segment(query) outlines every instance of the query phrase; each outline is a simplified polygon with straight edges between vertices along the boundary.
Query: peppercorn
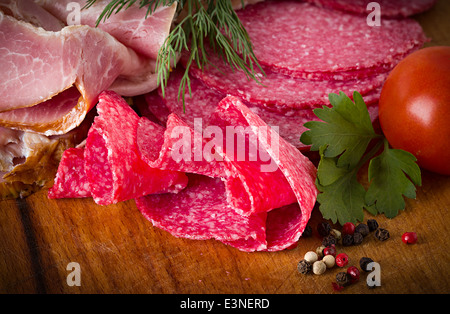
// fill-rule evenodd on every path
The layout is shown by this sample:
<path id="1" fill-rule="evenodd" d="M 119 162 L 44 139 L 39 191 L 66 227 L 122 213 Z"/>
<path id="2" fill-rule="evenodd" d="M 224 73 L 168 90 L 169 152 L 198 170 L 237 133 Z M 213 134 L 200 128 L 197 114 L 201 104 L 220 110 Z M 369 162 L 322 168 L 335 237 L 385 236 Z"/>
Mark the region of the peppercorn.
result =
<path id="1" fill-rule="evenodd" d="M 359 281 L 360 275 L 360 273 L 357 267 L 353 266 L 350 266 L 347 270 L 347 274 L 349 274 L 351 279 L 351 283 L 355 283 L 355 282 Z"/>
<path id="2" fill-rule="evenodd" d="M 335 257 L 337 253 L 336 254 L 336 249 L 334 245 L 330 245 L 332 246 L 329 246 L 324 249 L 323 248 L 323 253 L 324 257 L 328 255 L 333 255 Z"/>
<path id="3" fill-rule="evenodd" d="M 324 237 L 322 241 L 322 245 L 326 247 L 333 245 L 336 245 L 337 241 L 335 237 L 333 235 L 329 234 L 328 236 Z"/>
<path id="4" fill-rule="evenodd" d="M 371 258 L 367 257 L 362 257 L 359 262 L 360 266 L 360 267 L 363 271 L 367 272 L 372 271 L 367 268 L 367 265 L 373 262 L 373 260 Z"/>
<path id="5" fill-rule="evenodd" d="M 349 246 L 353 245 L 353 235 L 351 234 L 344 234 L 344 236 L 342 238 L 342 245 L 345 246 Z"/>
<path id="6" fill-rule="evenodd" d="M 298 272 L 302 274 L 307 274 L 311 272 L 312 270 L 312 264 L 309 262 L 305 260 L 302 260 L 298 263 L 297 268 Z"/>
<path id="7" fill-rule="evenodd" d="M 313 273 L 317 275 L 319 275 L 323 274 L 326 270 L 326 265 L 321 259 L 320 261 L 316 261 L 313 265 Z"/>
<path id="8" fill-rule="evenodd" d="M 349 222 L 348 222 L 343 225 L 342 233 L 345 234 L 353 234 L 355 230 L 355 225 L 353 223 Z"/>
<path id="9" fill-rule="evenodd" d="M 351 281 L 351 279 L 350 275 L 346 272 L 340 272 L 336 274 L 336 281 L 339 285 L 344 287 L 349 285 Z"/>
<path id="10" fill-rule="evenodd" d="M 304 259 L 305 260 L 312 264 L 313 263 L 317 261 L 318 260 L 318 256 L 316 252 L 310 251 L 305 254 Z"/>
<path id="11" fill-rule="evenodd" d="M 324 256 L 322 260 L 325 264 L 327 267 L 328 268 L 333 268 L 335 264 L 335 257 L 332 255 L 328 255 Z"/>
<path id="12" fill-rule="evenodd" d="M 317 229 L 318 232 L 320 236 L 324 237 L 328 236 L 332 228 L 330 224 L 329 223 L 325 221 L 318 224 Z"/>
<path id="13" fill-rule="evenodd" d="M 334 236 L 335 237 L 337 242 L 339 242 L 340 241 L 342 236 L 340 231 L 336 230 L 337 229 L 333 229 L 330 231 L 330 235 Z"/>
<path id="14" fill-rule="evenodd" d="M 417 234 L 414 232 L 405 232 L 402 236 L 402 241 L 407 244 L 415 244 L 417 241 Z"/>
<path id="15" fill-rule="evenodd" d="M 355 232 L 359 232 L 364 237 L 368 235 L 369 233 L 369 228 L 366 224 L 360 223 L 362 224 L 358 224 L 355 229 Z"/>
<path id="16" fill-rule="evenodd" d="M 374 219 L 370 219 L 367 221 L 367 225 L 368 227 L 370 232 L 375 231 L 379 226 L 378 222 Z"/>
<path id="17" fill-rule="evenodd" d="M 383 241 L 384 241 L 390 238 L 390 235 L 388 230 L 382 228 L 378 228 L 375 232 L 375 236 L 378 240 Z"/>
<path id="18" fill-rule="evenodd" d="M 312 234 L 312 227 L 309 225 L 307 225 L 304 230 L 302 234 L 302 237 L 310 237 Z"/>
<path id="19" fill-rule="evenodd" d="M 319 259 L 323 257 L 324 255 L 323 250 L 327 247 L 323 246 L 321 246 L 316 249 L 317 256 L 318 254 Z"/>
<path id="20" fill-rule="evenodd" d="M 359 232 L 355 232 L 353 235 L 353 243 L 354 245 L 358 245 L 362 243 L 363 241 L 363 235 Z"/>
<path id="21" fill-rule="evenodd" d="M 336 265 L 340 267 L 344 267 L 348 264 L 349 260 L 348 255 L 344 253 L 341 253 L 337 255 L 335 259 L 336 261 Z"/>

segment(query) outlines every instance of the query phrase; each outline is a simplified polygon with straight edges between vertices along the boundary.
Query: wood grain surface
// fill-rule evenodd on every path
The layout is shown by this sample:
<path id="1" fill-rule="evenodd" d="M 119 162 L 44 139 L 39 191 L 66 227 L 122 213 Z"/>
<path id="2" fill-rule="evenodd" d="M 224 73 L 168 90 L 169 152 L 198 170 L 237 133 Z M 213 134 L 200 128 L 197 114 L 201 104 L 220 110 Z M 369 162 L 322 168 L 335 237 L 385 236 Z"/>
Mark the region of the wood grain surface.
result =
<path id="1" fill-rule="evenodd" d="M 450 293 L 450 255 L 447 242 L 450 230 L 450 178 L 423 171 L 423 185 L 418 188 L 416 200 L 406 199 L 406 209 L 393 219 L 377 216 L 380 226 L 389 230 L 392 238 L 382 243 L 372 236 L 366 237 L 362 245 L 345 248 L 338 246 L 338 252 L 348 253 L 350 260 L 349 265 L 358 265 L 359 257 L 368 256 L 379 263 L 381 268 L 381 286 L 370 290 L 365 284 L 365 274 L 361 274 L 361 281 L 338 292 L 333 291 L 331 284 L 337 272 L 343 270 L 336 267 L 321 275 L 302 275 L 297 272 L 297 264 L 307 251 L 316 249 L 321 243 L 320 237 L 302 238 L 295 249 L 272 253 L 265 252 L 245 253 L 213 240 L 200 241 L 175 238 L 166 232 L 156 228 L 140 214 L 133 201 L 105 207 L 98 206 L 90 199 L 48 200 L 44 190 L 25 199 L 0 201 L 0 293 L 115 293 L 209 294 L 213 293 L 268 294 L 329 293 L 365 293 L 369 294 L 390 293 Z M 439 0 L 434 9 L 416 17 L 432 40 L 428 45 L 450 45 L 450 0 Z M 71 270 L 66 267 L 71 262 L 79 263 L 81 270 L 81 286 L 70 286 L 66 282 Z M 418 235 L 418 244 L 406 245 L 401 240 L 401 235 L 407 231 L 415 231 Z M 319 210 L 314 210 L 310 225 L 315 226 L 322 220 Z M 365 221 L 372 216 L 366 214 Z"/>

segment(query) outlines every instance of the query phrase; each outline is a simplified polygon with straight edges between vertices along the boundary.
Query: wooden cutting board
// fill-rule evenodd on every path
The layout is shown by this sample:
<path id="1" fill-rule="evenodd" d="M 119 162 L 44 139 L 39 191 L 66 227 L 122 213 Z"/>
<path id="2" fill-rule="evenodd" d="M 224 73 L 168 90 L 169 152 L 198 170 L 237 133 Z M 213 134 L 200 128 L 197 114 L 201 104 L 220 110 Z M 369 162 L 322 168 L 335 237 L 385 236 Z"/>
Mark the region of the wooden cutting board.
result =
<path id="1" fill-rule="evenodd" d="M 374 289 L 368 289 L 365 284 L 366 274 L 362 274 L 361 281 L 339 292 L 334 292 L 331 286 L 337 272 L 342 271 L 338 267 L 328 270 L 322 275 L 302 275 L 297 272 L 297 264 L 307 251 L 316 249 L 321 243 L 320 237 L 302 238 L 295 249 L 272 253 L 265 252 L 245 253 L 213 240 L 203 241 L 180 239 L 154 227 L 141 215 L 132 201 L 106 207 L 97 206 L 91 199 L 48 200 L 45 190 L 22 200 L 0 201 L 0 293 L 162 293 L 166 294 L 193 293 L 246 293 L 283 294 L 316 293 L 450 293 L 450 252 L 447 241 L 450 228 L 450 178 L 423 171 L 423 185 L 418 188 L 416 200 L 406 199 L 406 210 L 393 219 L 377 216 L 380 226 L 389 230 L 392 238 L 382 243 L 371 236 L 367 237 L 361 245 L 345 248 L 338 246 L 338 252 L 346 252 L 350 259 L 349 265 L 357 265 L 360 257 L 369 256 L 380 264 L 381 286 Z M 440 0 L 432 10 L 417 17 L 429 37 L 434 39 L 427 45 L 450 45 L 450 0 Z M 406 245 L 401 240 L 401 235 L 407 231 L 415 231 L 418 235 L 418 244 Z M 80 286 L 72 285 L 76 268 L 68 267 L 77 262 L 80 272 Z M 322 219 L 319 210 L 314 210 L 310 223 L 315 227 Z M 366 219 L 373 217 L 366 213 Z"/>

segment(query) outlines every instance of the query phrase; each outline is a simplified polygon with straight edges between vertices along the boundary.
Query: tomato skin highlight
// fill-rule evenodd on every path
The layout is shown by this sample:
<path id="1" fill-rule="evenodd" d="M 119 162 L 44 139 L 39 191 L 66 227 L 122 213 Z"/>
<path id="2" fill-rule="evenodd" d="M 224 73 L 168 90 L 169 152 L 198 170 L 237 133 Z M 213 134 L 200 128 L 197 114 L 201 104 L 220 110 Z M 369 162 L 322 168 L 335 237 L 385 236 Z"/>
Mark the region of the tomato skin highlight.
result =
<path id="1" fill-rule="evenodd" d="M 402 149 L 411 153 L 417 158 L 417 162 L 420 167 L 439 174 L 450 175 L 450 47 L 439 46 L 421 49 L 411 54 L 401 61 L 390 73 L 382 89 L 379 105 L 379 119 L 381 128 L 388 141 L 393 148 Z"/>

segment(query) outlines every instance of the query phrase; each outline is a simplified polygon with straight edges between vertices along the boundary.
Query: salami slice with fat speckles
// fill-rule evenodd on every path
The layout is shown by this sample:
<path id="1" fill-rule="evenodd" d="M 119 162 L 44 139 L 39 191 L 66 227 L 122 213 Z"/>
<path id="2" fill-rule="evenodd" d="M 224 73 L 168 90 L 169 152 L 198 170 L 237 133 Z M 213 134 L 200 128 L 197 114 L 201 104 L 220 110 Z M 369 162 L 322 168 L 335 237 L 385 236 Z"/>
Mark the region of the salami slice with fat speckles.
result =
<path id="1" fill-rule="evenodd" d="M 85 172 L 84 159 L 84 148 L 70 148 L 65 150 L 62 156 L 54 182 L 53 186 L 48 190 L 48 196 L 50 199 L 69 198 L 80 198 L 91 197 L 88 179 Z"/>
<path id="2" fill-rule="evenodd" d="M 85 161 L 85 169 L 92 195 L 96 204 L 107 205 L 149 194 L 181 190 L 187 183 L 187 178 L 184 173 L 157 169 L 149 167 L 140 157 L 136 143 L 137 129 L 140 118 L 129 106 L 124 99 L 114 92 L 106 91 L 101 94 L 97 106 L 98 115 L 90 129 L 87 137 L 84 157 Z"/>
<path id="3" fill-rule="evenodd" d="M 231 72 L 228 66 L 219 56 L 212 54 L 208 57 L 212 64 L 202 71 L 193 65 L 190 69 L 190 73 L 195 77 L 199 79 L 207 86 L 223 94 L 237 97 L 249 103 L 256 105 L 263 106 L 273 111 L 283 112 L 294 109 L 306 109 L 317 108 L 325 105 L 329 105 L 328 95 L 337 91 L 342 91 L 350 97 L 352 97 L 354 91 L 358 91 L 363 96 L 377 89 L 383 84 L 387 77 L 388 73 L 384 73 L 362 79 L 345 81 L 334 81 L 326 80 L 316 81 L 289 77 L 279 73 L 268 71 L 265 72 L 266 76 L 259 75 L 261 82 L 259 83 L 253 80 L 249 80 L 243 71 L 239 70 Z"/>
<path id="4" fill-rule="evenodd" d="M 234 159 L 230 156 L 237 153 L 236 146 L 222 148 L 230 175 L 224 178 L 214 178 L 189 173 L 189 183 L 186 189 L 174 195 L 150 195 L 136 199 L 137 206 L 144 215 L 148 219 L 156 226 L 170 232 L 173 236 L 195 239 L 205 239 L 214 238 L 243 251 L 278 251 L 292 246 L 300 237 L 310 216 L 317 194 L 315 183 L 315 166 L 294 147 L 283 140 L 237 98 L 229 96 L 221 101 L 209 120 L 211 124 L 222 129 L 227 126 L 238 127 L 249 127 L 248 132 L 255 133 L 244 141 L 246 150 L 248 142 L 258 143 L 259 149 L 264 150 L 275 164 L 275 168 L 260 168 L 265 165 L 257 157 L 252 164 L 248 159 L 240 161 Z M 258 132 L 258 128 L 264 128 L 268 134 Z M 247 211 L 246 205 L 250 205 L 251 209 Z"/>
<path id="5" fill-rule="evenodd" d="M 175 113 L 185 122 L 190 126 L 194 128 L 194 119 L 202 119 L 202 127 L 208 126 L 210 117 L 217 105 L 226 95 L 208 87 L 199 80 L 191 76 L 191 92 L 186 91 L 184 109 L 183 103 L 178 97 L 178 90 L 184 69 L 176 68 L 170 75 L 165 91 L 164 98 L 155 91 L 145 95 L 147 102 L 147 106 L 141 111 L 145 112 L 150 111 L 152 115 L 157 116 L 161 124 L 166 124 L 168 115 L 172 112 Z M 294 109 L 284 112 L 271 111 L 264 107 L 254 105 L 246 101 L 246 105 L 265 122 L 270 126 L 277 126 L 279 131 L 280 136 L 294 146 L 302 150 L 308 150 L 310 147 L 303 144 L 299 140 L 302 133 L 307 130 L 303 125 L 309 121 L 318 120 L 312 109 Z M 381 87 L 364 96 L 364 101 L 368 104 L 373 122 L 377 117 L 377 108 Z"/>
<path id="6" fill-rule="evenodd" d="M 432 8 L 436 4 L 437 0 L 378 0 L 377 2 L 380 6 L 381 12 L 381 16 L 385 17 L 396 18 L 408 17 L 417 14 L 424 12 Z M 367 10 L 367 5 L 373 0 L 306 0 L 309 2 L 319 6 L 362 15 L 367 16 L 371 11 Z"/>
<path id="7" fill-rule="evenodd" d="M 213 239 L 224 241 L 252 240 L 253 245 L 244 249 L 248 251 L 261 250 L 266 248 L 265 229 L 266 213 L 246 217 L 237 214 L 227 202 L 225 194 L 225 186 L 220 178 L 212 178 L 205 176 L 190 174 L 187 188 L 175 195 L 164 194 L 147 196 L 136 199 L 136 205 L 146 218 L 151 221 L 153 225 L 167 231 L 174 236 L 198 240 Z"/>
<path id="8" fill-rule="evenodd" d="M 295 77 L 320 78 L 341 78 L 347 81 L 353 75 L 358 78 L 388 71 L 397 63 L 409 53 L 421 47 L 427 39 L 419 23 L 411 19 L 381 19 L 381 26 L 374 27 L 367 24 L 367 15 L 361 16 L 334 10 L 327 10 L 311 4 L 293 0 L 283 0 L 281 1 L 265 1 L 254 5 L 250 5 L 237 12 L 252 41 L 254 52 L 260 63 L 272 71 L 278 72 Z M 330 3 L 347 2 L 349 7 L 356 7 L 353 1 L 344 1 L 322 1 Z M 414 0 L 404 0 L 411 3 L 405 7 L 413 7 Z M 400 3 L 394 3 L 393 7 L 401 8 Z M 383 4 L 395 2 L 387 0 Z"/>

